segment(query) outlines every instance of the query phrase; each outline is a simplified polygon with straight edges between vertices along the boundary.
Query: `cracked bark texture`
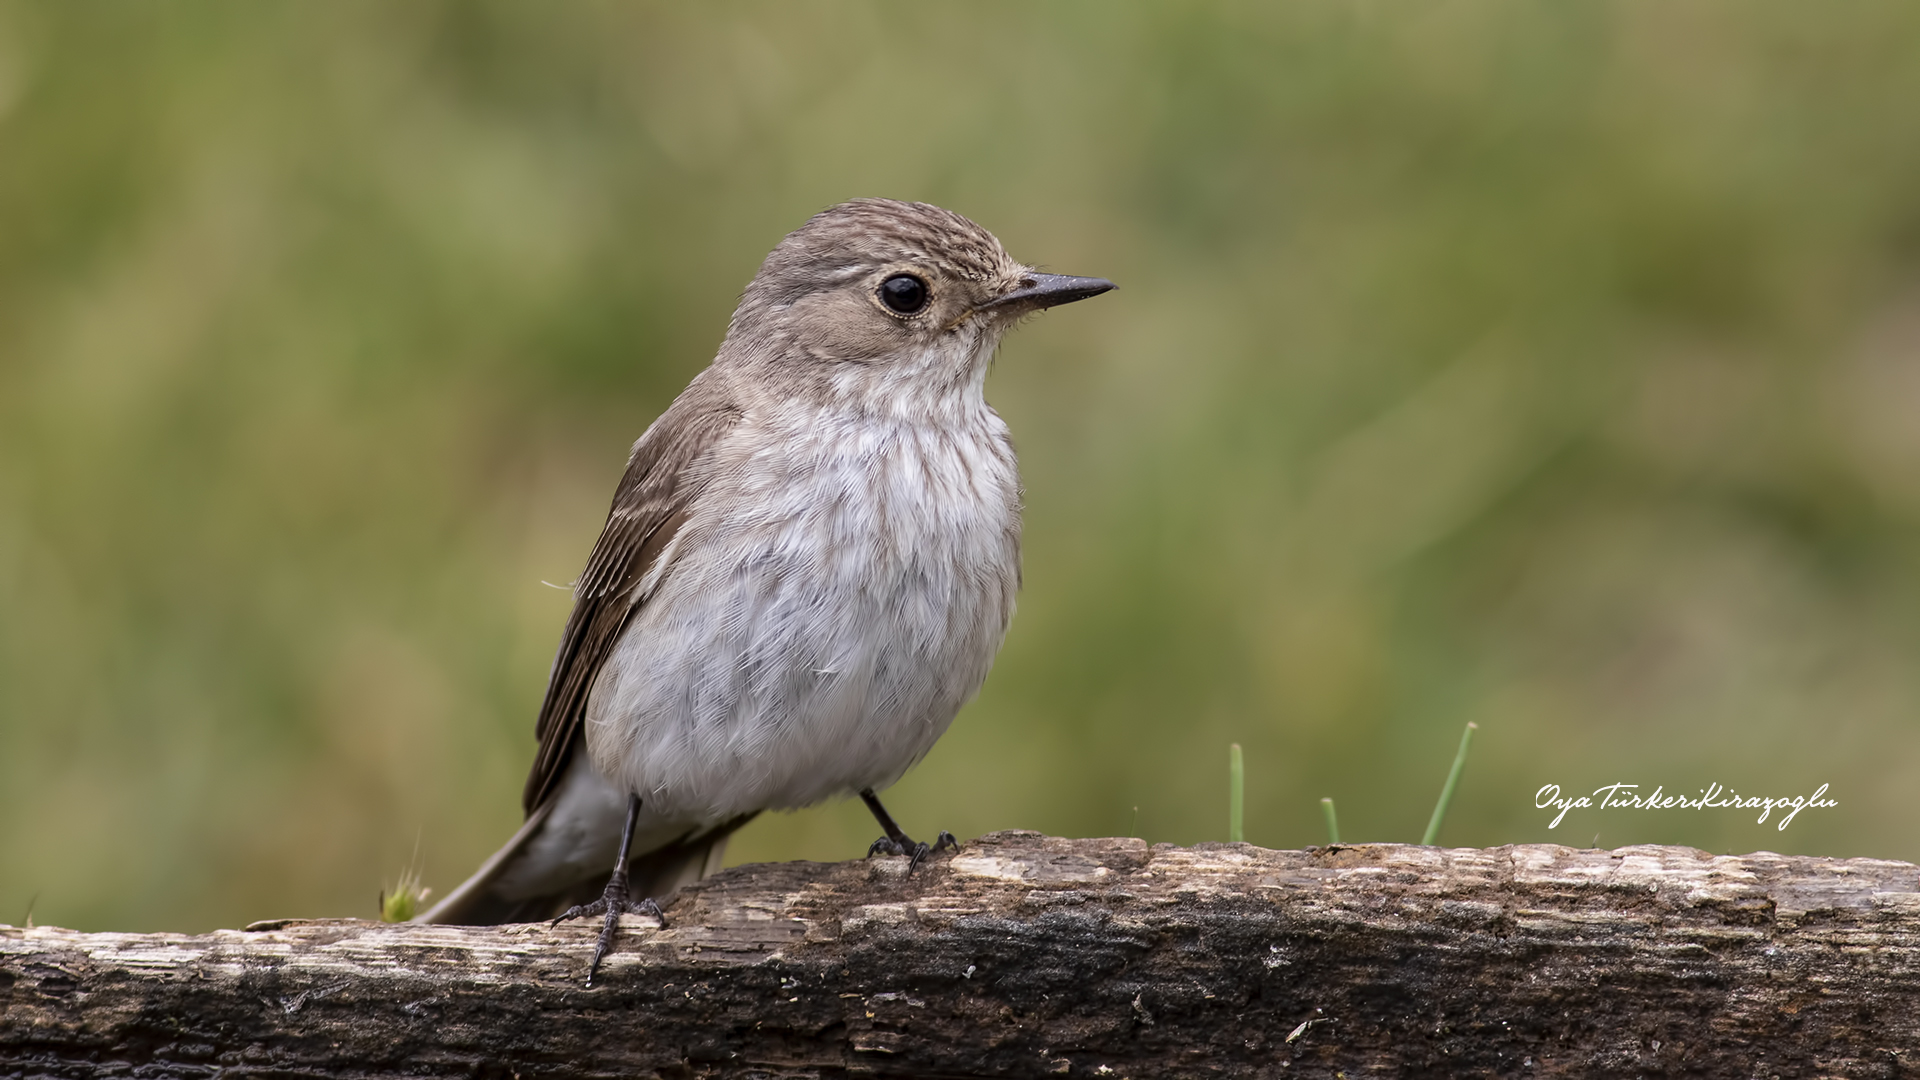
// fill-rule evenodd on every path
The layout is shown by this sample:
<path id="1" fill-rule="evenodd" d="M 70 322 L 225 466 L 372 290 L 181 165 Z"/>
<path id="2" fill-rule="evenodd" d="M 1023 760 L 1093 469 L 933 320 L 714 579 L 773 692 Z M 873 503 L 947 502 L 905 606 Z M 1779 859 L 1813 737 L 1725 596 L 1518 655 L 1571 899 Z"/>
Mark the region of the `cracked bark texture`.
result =
<path id="1" fill-rule="evenodd" d="M 1379 844 L 1278 852 L 1235 843 L 1182 848 L 1123 839 L 1070 840 L 1006 831 L 905 874 L 906 859 L 741 866 L 681 892 L 668 907 L 669 930 L 632 916 L 593 990 L 582 987 L 594 926 L 468 928 L 341 921 L 267 923 L 204 935 L 82 933 L 50 928 L 0 928 L 0 1076 L 922 1076 L 1342 1076 L 1384 1075 L 1897 1076 L 1920 1067 L 1920 867 L 1897 862 L 1752 855 L 1727 858 L 1670 846 L 1587 851 L 1539 844 L 1474 850 Z"/>

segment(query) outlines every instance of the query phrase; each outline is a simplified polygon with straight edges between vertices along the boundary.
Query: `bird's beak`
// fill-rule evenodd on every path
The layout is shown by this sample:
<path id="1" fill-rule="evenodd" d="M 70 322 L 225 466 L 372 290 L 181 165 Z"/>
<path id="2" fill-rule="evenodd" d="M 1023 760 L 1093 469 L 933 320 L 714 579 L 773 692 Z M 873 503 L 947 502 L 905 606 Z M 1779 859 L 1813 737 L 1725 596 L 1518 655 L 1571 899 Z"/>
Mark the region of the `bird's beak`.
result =
<path id="1" fill-rule="evenodd" d="M 1024 275 L 1020 287 L 982 305 L 982 309 L 1019 305 L 1030 310 L 1040 310 L 1089 298 L 1116 289 L 1115 284 L 1105 279 L 1034 273 Z"/>

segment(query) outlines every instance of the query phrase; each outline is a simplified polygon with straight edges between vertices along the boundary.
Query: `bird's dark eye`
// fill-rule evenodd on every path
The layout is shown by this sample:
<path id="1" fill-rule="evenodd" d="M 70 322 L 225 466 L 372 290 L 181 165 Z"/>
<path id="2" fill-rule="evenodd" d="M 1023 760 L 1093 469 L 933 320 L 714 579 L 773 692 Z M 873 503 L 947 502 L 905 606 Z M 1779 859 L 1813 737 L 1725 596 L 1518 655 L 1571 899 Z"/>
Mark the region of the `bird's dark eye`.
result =
<path id="1" fill-rule="evenodd" d="M 883 280 L 879 289 L 881 298 L 888 308 L 900 314 L 913 314 L 925 308 L 928 297 L 927 285 L 920 278 L 907 274 L 898 274 Z"/>

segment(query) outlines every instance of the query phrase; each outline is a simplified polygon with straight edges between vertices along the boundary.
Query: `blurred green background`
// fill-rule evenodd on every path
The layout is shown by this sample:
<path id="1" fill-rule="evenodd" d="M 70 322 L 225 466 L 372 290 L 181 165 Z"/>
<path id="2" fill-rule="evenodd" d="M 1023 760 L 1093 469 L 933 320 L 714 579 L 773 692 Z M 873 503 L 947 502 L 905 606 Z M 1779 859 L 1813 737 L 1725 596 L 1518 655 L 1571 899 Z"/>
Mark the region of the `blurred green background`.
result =
<path id="1" fill-rule="evenodd" d="M 1920 93 L 1920 7 L 1905 3 L 835 4 L 5 2 L 0 13 L 0 922 L 186 931 L 276 916 L 365 915 L 416 853 L 428 884 L 448 889 L 513 830 L 540 692 L 574 578 L 595 536 L 629 444 L 710 356 L 737 294 L 773 243 L 821 206 L 862 194 L 929 200 L 968 213 L 1029 262 L 1120 281 L 1121 293 L 1037 319 L 1005 344 L 988 392 L 1016 433 L 1028 489 L 1026 591 L 987 689 L 888 802 L 913 833 L 1019 828 L 1185 842 L 1224 838 L 1227 743 L 1246 746 L 1249 840 L 1273 847 L 1320 842 L 1319 797 L 1337 797 L 1346 839 L 1417 840 L 1465 721 L 1482 726 L 1443 843 L 1676 844 L 1920 859 Z M 1829 782 L 1839 803 L 1778 831 L 1743 812 L 1576 812 L 1551 832 L 1533 792 L 1622 782 L 1791 796 Z M 733 861 L 858 856 L 876 829 L 856 802 L 762 819 L 736 840 Z"/>

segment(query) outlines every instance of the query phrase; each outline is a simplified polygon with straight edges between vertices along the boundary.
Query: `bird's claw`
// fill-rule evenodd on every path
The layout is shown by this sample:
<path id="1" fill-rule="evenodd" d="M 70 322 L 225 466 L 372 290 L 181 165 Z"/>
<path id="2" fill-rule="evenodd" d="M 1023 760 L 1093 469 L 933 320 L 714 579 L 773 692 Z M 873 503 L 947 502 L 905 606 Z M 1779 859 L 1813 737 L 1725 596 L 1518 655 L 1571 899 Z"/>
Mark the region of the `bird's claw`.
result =
<path id="1" fill-rule="evenodd" d="M 949 831 L 941 830 L 932 846 L 922 842 L 915 842 L 903 836 L 898 840 L 884 835 L 873 842 L 868 851 L 867 857 L 882 853 L 897 856 L 911 856 L 908 873 L 912 873 L 928 855 L 943 850 L 959 850 L 959 843 Z"/>
<path id="2" fill-rule="evenodd" d="M 663 911 L 653 899 L 647 898 L 635 901 L 628 895 L 626 874 L 620 873 L 610 878 L 601 898 L 586 905 L 575 905 L 551 921 L 549 926 L 556 926 L 561 922 L 574 919 L 601 916 L 605 919 L 587 975 L 586 986 L 591 987 L 597 970 L 605 956 L 610 952 L 617 932 L 619 917 L 624 914 L 646 914 L 657 918 L 663 929 L 667 924 Z"/>

